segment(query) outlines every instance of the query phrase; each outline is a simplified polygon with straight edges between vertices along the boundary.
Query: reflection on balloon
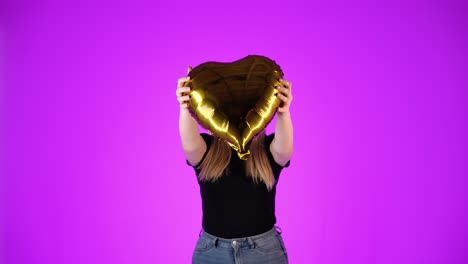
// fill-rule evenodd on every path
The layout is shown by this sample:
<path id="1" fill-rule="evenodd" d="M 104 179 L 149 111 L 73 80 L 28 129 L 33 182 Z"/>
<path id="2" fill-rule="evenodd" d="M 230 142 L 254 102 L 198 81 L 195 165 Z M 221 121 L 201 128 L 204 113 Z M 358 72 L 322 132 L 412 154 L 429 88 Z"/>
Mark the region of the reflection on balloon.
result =
<path id="1" fill-rule="evenodd" d="M 238 154 L 240 158 L 246 160 L 250 154 L 249 147 L 251 140 L 267 126 L 272 119 L 281 101 L 276 95 L 277 91 L 274 87 L 281 84 L 278 80 L 284 76 L 281 68 L 272 60 L 264 56 L 256 55 L 249 55 L 241 59 L 230 63 L 209 61 L 201 64 L 191 70 L 188 74 L 191 79 L 183 85 L 191 87 L 189 103 L 190 112 L 200 125 L 222 140 L 226 141 Z"/>

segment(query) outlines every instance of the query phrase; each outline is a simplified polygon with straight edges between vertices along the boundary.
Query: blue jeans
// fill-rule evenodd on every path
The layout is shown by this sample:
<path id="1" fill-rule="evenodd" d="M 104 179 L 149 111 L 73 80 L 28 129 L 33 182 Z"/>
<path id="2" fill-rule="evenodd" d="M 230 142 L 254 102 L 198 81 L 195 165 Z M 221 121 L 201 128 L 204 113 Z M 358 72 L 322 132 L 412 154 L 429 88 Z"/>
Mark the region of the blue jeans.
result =
<path id="1" fill-rule="evenodd" d="M 202 228 L 192 258 L 192 264 L 248 264 L 252 263 L 259 264 L 263 263 L 274 264 L 288 264 L 288 258 L 284 242 L 281 236 L 281 229 L 277 226 L 264 233 L 248 237 L 228 239 L 223 239 L 207 233 Z"/>

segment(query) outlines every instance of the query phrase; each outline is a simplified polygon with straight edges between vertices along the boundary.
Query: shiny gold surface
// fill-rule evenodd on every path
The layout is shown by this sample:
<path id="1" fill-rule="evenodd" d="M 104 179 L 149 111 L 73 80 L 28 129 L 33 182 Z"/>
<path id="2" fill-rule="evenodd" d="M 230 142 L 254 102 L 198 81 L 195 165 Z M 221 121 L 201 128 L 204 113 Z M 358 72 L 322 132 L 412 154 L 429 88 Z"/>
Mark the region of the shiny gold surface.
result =
<path id="1" fill-rule="evenodd" d="M 246 160 L 250 154 L 249 147 L 252 139 L 266 127 L 273 117 L 281 101 L 276 95 L 277 91 L 273 86 L 282 84 L 278 80 L 283 77 L 283 73 L 279 65 L 267 57 L 256 55 L 249 55 L 239 60 L 229 63 L 209 61 L 201 64 L 191 70 L 188 75 L 192 78 L 183 85 L 191 87 L 189 109 L 191 113 L 201 126 L 208 130 L 220 139 L 225 141 L 235 150 L 241 159 Z"/>

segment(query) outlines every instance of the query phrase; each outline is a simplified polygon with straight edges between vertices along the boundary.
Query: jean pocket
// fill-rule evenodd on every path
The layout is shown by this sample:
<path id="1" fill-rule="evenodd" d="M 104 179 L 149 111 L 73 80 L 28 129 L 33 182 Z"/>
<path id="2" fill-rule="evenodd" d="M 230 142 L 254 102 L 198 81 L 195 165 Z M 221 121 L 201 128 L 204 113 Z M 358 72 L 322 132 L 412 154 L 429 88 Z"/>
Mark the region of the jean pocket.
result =
<path id="1" fill-rule="evenodd" d="M 282 251 L 283 247 L 281 242 L 276 235 L 271 235 L 273 236 L 269 236 L 255 240 L 253 241 L 255 246 L 254 247 L 257 251 L 264 252 L 269 253 L 267 252 Z"/>
<path id="2" fill-rule="evenodd" d="M 210 250 L 214 245 L 214 241 L 210 239 L 206 238 L 202 236 L 200 236 L 196 244 L 195 251 L 200 252 L 204 252 Z"/>

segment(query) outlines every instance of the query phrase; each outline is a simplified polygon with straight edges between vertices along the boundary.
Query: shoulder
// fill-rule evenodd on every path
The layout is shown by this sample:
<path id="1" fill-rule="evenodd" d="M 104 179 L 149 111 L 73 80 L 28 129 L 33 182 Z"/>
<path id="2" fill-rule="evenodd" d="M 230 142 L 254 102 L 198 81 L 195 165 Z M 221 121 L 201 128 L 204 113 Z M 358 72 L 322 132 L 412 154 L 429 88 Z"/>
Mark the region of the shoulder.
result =
<path id="1" fill-rule="evenodd" d="M 206 133 L 200 133 L 200 134 L 207 145 L 208 146 L 210 145 L 214 137 L 215 136 L 210 135 Z"/>
<path id="2" fill-rule="evenodd" d="M 266 135 L 264 139 L 264 142 L 263 143 L 267 150 L 269 151 L 269 148 L 274 138 L 275 134 L 273 132 L 272 134 Z"/>

